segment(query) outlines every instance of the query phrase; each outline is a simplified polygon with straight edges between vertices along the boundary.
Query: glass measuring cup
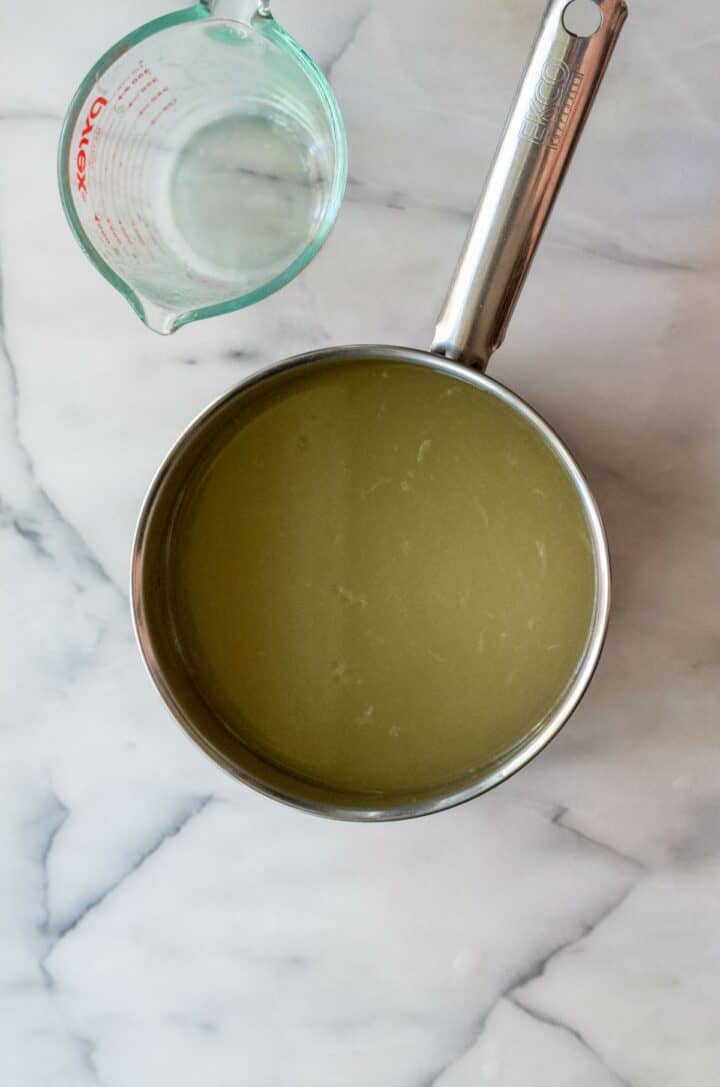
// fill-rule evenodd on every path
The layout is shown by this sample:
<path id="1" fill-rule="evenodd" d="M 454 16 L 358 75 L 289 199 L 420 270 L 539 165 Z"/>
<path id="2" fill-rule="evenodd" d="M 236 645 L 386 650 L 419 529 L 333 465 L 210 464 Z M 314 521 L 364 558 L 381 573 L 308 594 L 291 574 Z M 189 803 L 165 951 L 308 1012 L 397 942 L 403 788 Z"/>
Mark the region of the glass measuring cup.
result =
<path id="1" fill-rule="evenodd" d="M 205 0 L 144 25 L 109 49 L 83 80 L 69 107 L 59 147 L 59 179 L 62 202 L 72 231 L 97 269 L 123 294 L 143 321 L 156 332 L 169 333 L 186 323 L 253 304 L 282 287 L 303 269 L 325 241 L 341 205 L 347 174 L 347 146 L 342 116 L 331 88 L 317 66 L 272 17 L 268 3 L 255 0 Z"/>

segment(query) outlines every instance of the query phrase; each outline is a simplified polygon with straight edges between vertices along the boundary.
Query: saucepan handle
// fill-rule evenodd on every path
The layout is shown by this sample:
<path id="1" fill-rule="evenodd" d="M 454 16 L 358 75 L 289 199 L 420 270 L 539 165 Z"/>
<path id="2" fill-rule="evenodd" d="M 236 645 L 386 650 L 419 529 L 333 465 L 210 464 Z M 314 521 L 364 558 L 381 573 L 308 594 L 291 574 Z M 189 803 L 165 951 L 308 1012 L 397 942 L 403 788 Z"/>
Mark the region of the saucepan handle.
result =
<path id="1" fill-rule="evenodd" d="M 493 351 L 500 345 L 547 220 L 627 14 L 626 0 L 550 0 L 511 111 L 437 325 L 433 351 L 449 358 L 484 369 Z"/>

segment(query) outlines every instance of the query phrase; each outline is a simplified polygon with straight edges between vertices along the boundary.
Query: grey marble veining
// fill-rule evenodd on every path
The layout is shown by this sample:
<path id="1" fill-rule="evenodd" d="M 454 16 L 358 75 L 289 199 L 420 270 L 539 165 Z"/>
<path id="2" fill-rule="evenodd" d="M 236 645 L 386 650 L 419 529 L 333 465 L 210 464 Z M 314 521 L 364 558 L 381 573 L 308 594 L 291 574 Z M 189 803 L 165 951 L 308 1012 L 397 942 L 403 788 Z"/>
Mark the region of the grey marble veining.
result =
<path id="1" fill-rule="evenodd" d="M 719 433 L 720 131 L 715 112 L 720 15 L 708 0 L 689 7 L 630 0 L 631 16 L 511 328 L 491 372 L 538 406 L 569 443 L 586 469 L 608 524 L 615 571 L 615 613 L 601 669 L 579 712 L 545 754 L 505 787 L 459 810 L 416 823 L 371 827 L 330 824 L 286 810 L 239 787 L 206 761 L 173 725 L 145 677 L 131 634 L 126 587 L 129 546 L 140 501 L 157 463 L 183 425 L 209 400 L 257 367 L 304 348 L 366 340 L 426 345 L 538 17 L 541 0 L 460 0 L 445 7 L 422 0 L 276 0 L 276 14 L 329 72 L 348 121 L 352 179 L 337 227 L 319 258 L 290 287 L 253 309 L 190 327 L 166 341 L 150 334 L 79 252 L 64 222 L 56 191 L 55 155 L 61 115 L 79 78 L 107 45 L 166 6 L 146 0 L 108 7 L 78 0 L 73 5 L 5 6 L 0 47 L 0 566 L 3 573 L 0 613 L 0 1082 L 5 1087 L 287 1087 L 713 1087 L 720 1068 L 720 936 L 720 783 Z"/>

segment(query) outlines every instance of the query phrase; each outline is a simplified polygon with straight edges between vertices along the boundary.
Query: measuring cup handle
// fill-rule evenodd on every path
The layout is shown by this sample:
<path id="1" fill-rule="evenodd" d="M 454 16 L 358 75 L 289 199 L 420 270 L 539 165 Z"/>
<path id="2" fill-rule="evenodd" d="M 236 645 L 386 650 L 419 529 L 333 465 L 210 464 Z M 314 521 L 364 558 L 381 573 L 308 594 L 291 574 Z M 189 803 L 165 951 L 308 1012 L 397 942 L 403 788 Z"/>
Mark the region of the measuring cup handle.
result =
<path id="1" fill-rule="evenodd" d="M 626 0 L 594 0 L 597 12 L 589 7 L 589 0 L 550 0 L 518 91 L 436 327 L 432 351 L 484 370 L 490 357 L 502 341 L 547 220 L 627 14 Z M 576 21 L 582 10 L 601 19 L 601 25 L 587 36 L 581 36 Z"/>
<path id="2" fill-rule="evenodd" d="M 255 16 L 266 17 L 271 17 L 270 0 L 200 0 L 201 4 L 210 14 L 220 18 L 226 18 L 250 23 Z"/>

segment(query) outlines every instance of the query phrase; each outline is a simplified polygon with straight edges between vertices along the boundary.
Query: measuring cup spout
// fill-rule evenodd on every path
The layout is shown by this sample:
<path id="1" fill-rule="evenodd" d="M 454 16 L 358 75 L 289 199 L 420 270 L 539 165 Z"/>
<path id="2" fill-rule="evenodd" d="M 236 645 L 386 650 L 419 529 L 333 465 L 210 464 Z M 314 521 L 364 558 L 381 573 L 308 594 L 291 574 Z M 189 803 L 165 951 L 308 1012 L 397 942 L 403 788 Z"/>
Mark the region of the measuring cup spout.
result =
<path id="1" fill-rule="evenodd" d="M 152 300 L 144 298 L 135 293 L 133 307 L 142 320 L 149 329 L 162 335 L 168 335 L 173 332 L 183 323 L 182 314 L 167 308 Z"/>

